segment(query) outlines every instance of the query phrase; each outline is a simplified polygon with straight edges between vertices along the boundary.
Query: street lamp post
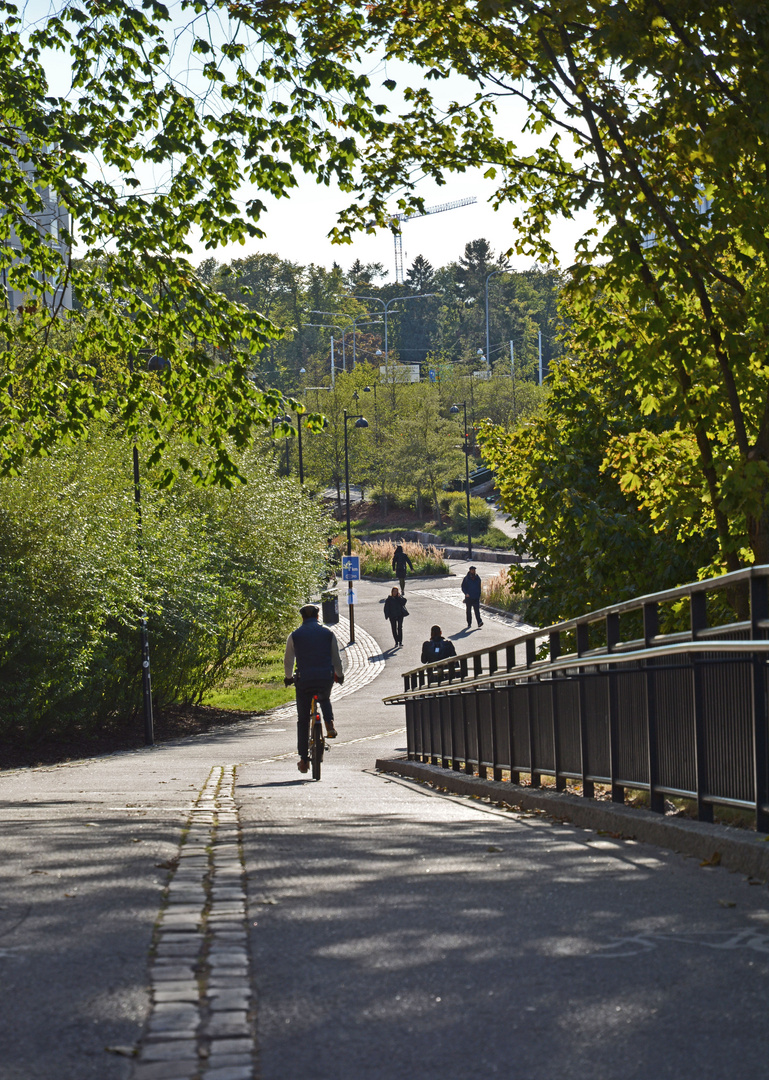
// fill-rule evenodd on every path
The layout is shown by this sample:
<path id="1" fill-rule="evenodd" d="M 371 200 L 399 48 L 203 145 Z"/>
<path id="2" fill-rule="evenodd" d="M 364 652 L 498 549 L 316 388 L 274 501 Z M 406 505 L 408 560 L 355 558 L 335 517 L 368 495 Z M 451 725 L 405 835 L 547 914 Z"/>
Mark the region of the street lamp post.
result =
<path id="1" fill-rule="evenodd" d="M 300 484 L 304 483 L 303 461 L 302 442 L 302 431 L 301 414 L 296 413 L 297 425 L 298 451 L 298 467 Z"/>
<path id="2" fill-rule="evenodd" d="M 468 559 L 472 560 L 472 547 L 470 513 L 469 459 L 470 452 L 466 402 L 462 402 L 461 406 L 464 411 L 464 429 L 463 448 L 465 456 L 466 485 L 465 486 L 466 496 Z M 460 406 L 454 403 L 450 409 L 450 413 L 454 415 L 458 414 L 460 410 Z"/>
<path id="3" fill-rule="evenodd" d="M 343 370 L 346 370 L 345 337 L 345 332 L 342 326 L 338 324 L 321 324 L 305 323 L 304 326 L 329 329 L 337 329 L 342 331 Z M 331 345 L 331 381 L 333 387 L 335 383 L 334 341 L 333 334 L 330 339 Z"/>
<path id="4" fill-rule="evenodd" d="M 344 449 L 345 471 L 346 519 L 347 545 L 347 555 L 351 557 L 352 549 L 349 476 L 348 421 L 354 419 L 356 428 L 368 428 L 368 422 L 362 414 L 349 414 L 344 408 Z M 355 644 L 353 591 L 353 582 L 348 580 L 348 607 L 350 627 L 350 644 Z"/>
<path id="5" fill-rule="evenodd" d="M 439 295 L 439 293 L 431 293 L 406 296 L 394 297 L 385 302 L 378 297 L 366 296 L 356 296 L 356 299 L 361 299 L 372 300 L 381 304 L 384 312 L 385 344 L 385 369 L 388 370 L 389 364 L 388 331 L 388 311 L 391 304 L 400 301 L 408 301 L 433 297 Z"/>
<path id="6" fill-rule="evenodd" d="M 154 724 L 151 685 L 149 639 L 146 613 L 143 602 L 140 614 L 140 634 L 142 693 L 145 745 L 154 745 Z M 136 544 L 139 557 L 142 563 L 144 553 L 139 453 L 136 441 L 133 443 L 133 465 L 134 499 L 136 519 Z M 153 354 L 147 362 L 147 370 L 161 373 L 169 370 L 171 366 L 169 360 Z M 129 355 L 128 364 L 130 374 L 134 373 L 133 357 Z"/>

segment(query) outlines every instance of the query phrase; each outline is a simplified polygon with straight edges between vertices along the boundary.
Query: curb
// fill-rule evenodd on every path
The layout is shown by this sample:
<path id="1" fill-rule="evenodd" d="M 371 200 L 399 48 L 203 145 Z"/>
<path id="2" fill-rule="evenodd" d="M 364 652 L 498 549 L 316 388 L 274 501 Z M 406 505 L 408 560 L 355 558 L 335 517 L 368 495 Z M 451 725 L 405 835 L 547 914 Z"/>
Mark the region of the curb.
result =
<path id="1" fill-rule="evenodd" d="M 376 770 L 431 783 L 454 794 L 490 798 L 494 801 L 524 808 L 544 810 L 552 817 L 585 828 L 610 832 L 620 837 L 653 844 L 686 855 L 709 861 L 717 854 L 719 858 L 715 864 L 765 882 L 769 881 L 769 839 L 762 834 L 742 834 L 729 826 L 662 817 L 649 811 L 615 804 L 603 804 L 575 795 L 521 787 L 507 782 L 481 779 L 428 764 L 403 759 L 377 759 Z"/>

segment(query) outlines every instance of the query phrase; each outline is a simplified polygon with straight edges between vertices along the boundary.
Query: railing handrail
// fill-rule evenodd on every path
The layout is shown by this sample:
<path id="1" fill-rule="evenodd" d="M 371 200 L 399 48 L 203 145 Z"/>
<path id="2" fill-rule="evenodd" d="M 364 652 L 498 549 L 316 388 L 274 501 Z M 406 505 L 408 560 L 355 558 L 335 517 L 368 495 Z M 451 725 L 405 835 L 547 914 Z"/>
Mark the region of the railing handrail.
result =
<path id="1" fill-rule="evenodd" d="M 769 577 L 769 564 L 762 564 L 726 574 L 636 598 L 589 612 L 572 619 L 524 633 L 493 646 L 488 646 L 458 655 L 454 660 L 468 662 L 477 657 L 540 639 L 547 641 L 552 636 L 577 630 L 611 617 L 705 592 L 719 591 L 739 583 L 762 577 Z M 649 642 L 660 642 L 654 647 L 655 655 L 661 655 L 659 649 L 674 641 L 698 642 L 705 636 L 719 636 L 754 629 L 769 629 L 769 618 L 762 618 L 755 620 L 743 620 L 695 631 L 690 630 L 652 636 Z M 401 673 L 406 678 L 446 666 L 446 659 L 428 663 Z M 615 656 L 622 654 L 622 649 L 633 648 L 638 639 L 627 642 L 620 641 L 606 649 L 606 653 Z M 594 653 L 590 650 L 579 654 L 583 658 Z M 563 659 L 578 654 L 563 654 Z"/>
<path id="2" fill-rule="evenodd" d="M 722 642 L 698 641 L 683 642 L 660 647 L 645 648 L 626 653 L 604 652 L 600 655 L 578 656 L 571 654 L 565 655 L 554 661 L 536 661 L 531 666 L 522 665 L 492 674 L 459 681 L 452 681 L 450 677 L 438 683 L 383 698 L 384 704 L 402 704 L 406 699 L 444 694 L 464 692 L 524 678 L 533 678 L 574 668 L 588 668 L 622 663 L 639 662 L 667 656 L 708 653 L 747 652 L 769 652 L 769 640 L 736 640 L 726 645 Z M 436 663 L 447 670 L 457 660 L 444 660 Z"/>

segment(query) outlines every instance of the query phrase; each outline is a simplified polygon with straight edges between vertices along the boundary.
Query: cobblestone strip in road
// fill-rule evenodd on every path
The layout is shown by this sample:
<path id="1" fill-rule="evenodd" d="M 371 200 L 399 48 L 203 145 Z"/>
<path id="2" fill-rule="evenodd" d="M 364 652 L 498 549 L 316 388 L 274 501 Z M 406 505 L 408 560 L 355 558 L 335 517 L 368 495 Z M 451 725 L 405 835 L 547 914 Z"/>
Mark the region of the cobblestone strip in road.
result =
<path id="1" fill-rule="evenodd" d="M 506 615 L 481 603 L 480 608 L 484 614 L 484 619 L 507 626 L 522 635 L 538 628 L 522 622 L 518 617 L 511 615 Z M 417 593 L 465 611 L 465 604 L 463 599 L 455 594 L 448 594 L 448 590 L 432 589 L 413 589 L 412 593 Z"/>
<path id="2" fill-rule="evenodd" d="M 214 766 L 194 806 L 179 850 L 178 865 L 169 884 L 154 939 L 150 978 L 153 1006 L 134 1069 L 133 1080 L 253 1080 L 255 1073 L 255 1028 L 250 986 L 246 920 L 246 894 L 238 813 L 234 798 L 235 766 Z"/>

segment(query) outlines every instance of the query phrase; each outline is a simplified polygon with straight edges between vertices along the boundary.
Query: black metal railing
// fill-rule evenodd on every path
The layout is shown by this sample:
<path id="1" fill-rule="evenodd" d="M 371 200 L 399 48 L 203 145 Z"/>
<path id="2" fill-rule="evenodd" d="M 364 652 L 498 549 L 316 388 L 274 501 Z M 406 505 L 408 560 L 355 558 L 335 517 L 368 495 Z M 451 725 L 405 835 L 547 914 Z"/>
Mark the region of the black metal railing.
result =
<path id="1" fill-rule="evenodd" d="M 767 722 L 767 662 L 769 658 L 769 566 L 760 566 L 629 601 L 448 660 L 420 667 L 404 673 L 404 692 L 385 699 L 387 704 L 405 704 L 409 758 L 500 780 L 507 771 L 513 783 L 525 772 L 538 787 L 542 776 L 554 776 L 556 788 L 563 791 L 568 780 L 580 781 L 584 796 L 593 797 L 595 784 L 609 785 L 613 801 L 624 801 L 625 789 L 648 790 L 652 810 L 663 812 L 665 796 L 696 799 L 699 819 L 712 821 L 714 804 L 752 809 L 759 831 L 769 831 L 769 768 Z"/>

